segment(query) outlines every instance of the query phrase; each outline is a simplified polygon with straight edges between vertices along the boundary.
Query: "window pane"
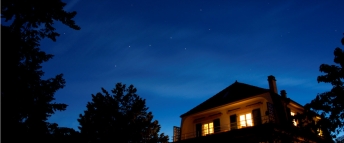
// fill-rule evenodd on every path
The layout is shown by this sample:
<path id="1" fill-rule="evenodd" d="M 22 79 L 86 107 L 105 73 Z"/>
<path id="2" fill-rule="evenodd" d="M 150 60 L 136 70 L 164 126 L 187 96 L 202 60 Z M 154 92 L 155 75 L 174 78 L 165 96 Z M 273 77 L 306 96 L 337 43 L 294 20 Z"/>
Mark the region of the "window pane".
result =
<path id="1" fill-rule="evenodd" d="M 253 119 L 251 117 L 251 113 L 247 113 L 249 114 L 246 114 L 246 119 Z"/>
<path id="2" fill-rule="evenodd" d="M 252 118 L 251 113 L 250 113 L 246 114 L 247 127 L 248 126 L 252 126 L 253 125 L 252 122 Z"/>
<path id="3" fill-rule="evenodd" d="M 294 118 L 293 121 L 293 125 L 296 126 L 297 126 L 297 124 Z M 295 116 L 295 112 L 291 112 L 291 116 Z"/>
<path id="4" fill-rule="evenodd" d="M 213 123 L 211 123 L 213 122 L 209 123 L 209 134 L 214 133 L 214 129 L 213 131 L 214 127 L 213 129 Z"/>
<path id="5" fill-rule="evenodd" d="M 203 135 L 209 134 L 208 133 L 208 124 L 204 124 L 203 127 Z"/>
<path id="6" fill-rule="evenodd" d="M 293 112 L 291 112 L 291 116 L 294 116 L 296 114 Z"/>
<path id="7" fill-rule="evenodd" d="M 240 121 L 245 121 L 245 116 L 244 115 L 240 115 Z"/>
<path id="8" fill-rule="evenodd" d="M 245 115 L 240 115 L 240 123 L 241 127 L 246 127 Z"/>
<path id="9" fill-rule="evenodd" d="M 294 118 L 293 121 L 293 125 L 296 126 L 297 126 L 297 124 Z"/>
<path id="10" fill-rule="evenodd" d="M 233 115 L 231 115 L 230 118 L 230 122 L 232 123 L 237 122 L 237 119 L 235 118 L 237 118 L 235 114 Z"/>

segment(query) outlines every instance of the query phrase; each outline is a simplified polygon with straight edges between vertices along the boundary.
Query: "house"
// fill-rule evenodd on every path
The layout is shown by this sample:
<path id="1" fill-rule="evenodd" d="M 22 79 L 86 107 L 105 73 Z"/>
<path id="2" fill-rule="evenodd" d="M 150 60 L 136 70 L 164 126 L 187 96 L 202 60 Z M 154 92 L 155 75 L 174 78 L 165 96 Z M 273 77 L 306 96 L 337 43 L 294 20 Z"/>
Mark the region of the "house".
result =
<path id="1" fill-rule="evenodd" d="M 183 114 L 181 116 L 181 123 L 180 127 L 174 127 L 174 134 L 173 138 L 174 142 L 186 143 L 191 142 L 259 142 L 273 142 L 274 138 L 279 138 L 279 140 L 285 140 L 288 138 L 283 138 L 289 133 L 300 133 L 300 136 L 297 136 L 297 140 L 306 140 L 310 142 L 317 142 L 321 141 L 321 137 L 303 133 L 297 127 L 298 123 L 299 122 L 292 117 L 298 114 L 303 113 L 304 109 L 302 105 L 287 97 L 287 94 L 285 90 L 281 90 L 280 95 L 278 93 L 275 76 L 270 75 L 268 78 L 269 89 L 259 87 L 235 81 L 235 82 L 207 100 Z"/>

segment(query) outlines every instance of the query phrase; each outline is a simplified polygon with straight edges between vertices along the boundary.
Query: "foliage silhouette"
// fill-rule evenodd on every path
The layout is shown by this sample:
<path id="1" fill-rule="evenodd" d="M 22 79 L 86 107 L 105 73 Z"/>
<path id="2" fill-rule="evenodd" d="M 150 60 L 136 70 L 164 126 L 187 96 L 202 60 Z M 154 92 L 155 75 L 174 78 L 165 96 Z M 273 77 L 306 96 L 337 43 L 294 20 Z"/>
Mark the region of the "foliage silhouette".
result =
<path id="1" fill-rule="evenodd" d="M 344 86 L 343 82 L 344 78 L 344 52 L 341 48 L 337 47 L 334 51 L 334 62 L 339 65 L 334 65 L 322 64 L 320 67 L 320 71 L 326 74 L 318 76 L 317 81 L 320 82 L 329 83 L 333 86 L 331 90 L 317 95 L 315 99 L 314 99 L 308 104 L 306 104 L 306 107 L 315 112 L 321 115 L 322 120 L 323 119 L 327 121 L 321 121 L 321 124 L 325 126 L 328 131 L 332 133 L 333 137 L 341 131 L 344 131 Z M 341 40 L 342 45 L 344 45 L 344 36 Z"/>
<path id="2" fill-rule="evenodd" d="M 278 100 L 274 99 L 274 104 L 278 112 L 277 119 L 273 124 L 276 128 L 269 136 L 270 142 L 277 142 L 288 143 L 292 142 L 305 143 L 313 142 L 322 143 L 329 143 L 333 142 L 333 141 L 328 132 L 324 131 L 320 137 L 318 134 L 318 129 L 326 128 L 326 126 L 319 126 L 319 122 L 315 122 L 318 115 L 315 112 L 308 110 L 303 111 L 303 114 L 298 113 L 291 117 L 290 110 L 287 105 L 291 104 L 291 99 L 284 96 L 276 96 L 281 98 Z M 268 132 L 268 128 L 263 131 L 262 129 L 262 133 Z M 293 125 L 295 120 L 297 122 L 297 126 Z M 284 90 L 282 90 L 280 95 L 283 95 Z M 326 121 L 325 119 L 321 121 Z"/>
<path id="3" fill-rule="evenodd" d="M 41 0 L 21 1 L 3 0 L 1 7 L 1 18 L 10 23 L 9 25 L 5 25 L 1 24 L 2 34 L 2 55 L 6 54 L 5 63 L 3 56 L 2 65 L 2 88 L 1 92 L 2 104 L 2 117 L 3 125 L 2 129 L 9 135 L 4 135 L 2 139 L 10 138 L 12 142 L 25 141 L 46 141 L 51 140 L 55 131 L 63 131 L 66 129 L 58 128 L 56 124 L 51 124 L 46 121 L 57 110 L 61 111 L 66 109 L 67 105 L 60 103 L 52 103 L 55 99 L 54 94 L 57 90 L 64 87 L 65 81 L 60 74 L 52 78 L 46 79 L 42 79 L 44 73 L 41 69 L 41 64 L 51 59 L 53 55 L 45 53 L 39 49 L 41 39 L 46 38 L 56 41 L 58 34 L 53 26 L 54 21 L 60 21 L 64 24 L 76 30 L 80 29 L 72 19 L 77 12 L 66 12 L 63 8 L 66 4 L 58 0 L 47 1 Z"/>
<path id="4" fill-rule="evenodd" d="M 335 143 L 344 143 L 344 135 L 343 135 L 339 137 L 337 137 L 335 141 L 337 142 Z"/>
<path id="5" fill-rule="evenodd" d="M 88 102 L 84 114 L 80 114 L 78 120 L 80 124 L 79 129 L 80 129 L 83 142 L 96 143 L 118 142 L 147 143 L 168 142 L 168 136 L 165 136 L 164 133 L 158 134 L 160 127 L 157 120 L 152 121 L 153 117 L 152 112 L 147 112 L 148 108 L 145 104 L 145 99 L 143 99 L 136 94 L 136 89 L 132 84 L 127 88 L 125 84 L 117 83 L 114 89 L 110 93 L 103 88 L 101 94 L 100 92 L 95 95 L 92 94 L 92 102 Z"/>

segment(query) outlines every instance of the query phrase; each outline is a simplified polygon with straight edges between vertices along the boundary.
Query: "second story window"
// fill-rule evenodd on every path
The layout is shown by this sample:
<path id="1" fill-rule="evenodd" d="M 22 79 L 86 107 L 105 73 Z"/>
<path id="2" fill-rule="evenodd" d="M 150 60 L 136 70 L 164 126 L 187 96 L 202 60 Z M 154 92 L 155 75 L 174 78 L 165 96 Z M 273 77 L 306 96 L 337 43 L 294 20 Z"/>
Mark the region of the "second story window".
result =
<path id="1" fill-rule="evenodd" d="M 236 114 L 234 114 L 230 116 L 230 128 L 231 130 L 236 129 L 237 129 L 237 125 L 238 127 L 237 122 L 237 118 Z"/>
<path id="2" fill-rule="evenodd" d="M 292 121 L 294 126 L 297 126 L 297 123 L 295 119 L 292 120 L 294 121 Z M 295 112 L 292 112 L 291 110 L 291 114 L 290 112 L 291 116 L 295 116 Z"/>
<path id="3" fill-rule="evenodd" d="M 246 113 L 248 114 L 240 115 L 240 124 L 241 128 L 252 126 L 253 126 L 252 118 L 252 114 L 250 113 Z"/>
<path id="4" fill-rule="evenodd" d="M 214 127 L 213 122 L 209 122 L 211 123 L 207 123 L 203 124 L 203 136 L 205 136 L 205 135 L 214 133 Z"/>
<path id="5" fill-rule="evenodd" d="M 319 136 L 323 136 L 323 133 L 321 129 L 317 129 L 318 134 Z"/>

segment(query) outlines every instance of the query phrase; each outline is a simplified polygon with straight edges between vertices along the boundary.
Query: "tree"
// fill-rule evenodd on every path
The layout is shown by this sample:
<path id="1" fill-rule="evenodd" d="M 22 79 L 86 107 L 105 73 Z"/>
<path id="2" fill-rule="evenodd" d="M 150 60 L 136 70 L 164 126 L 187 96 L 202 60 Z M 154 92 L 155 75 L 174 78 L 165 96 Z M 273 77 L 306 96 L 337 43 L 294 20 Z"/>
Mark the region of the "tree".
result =
<path id="1" fill-rule="evenodd" d="M 136 94 L 136 89 L 132 84 L 127 88 L 125 84 L 117 83 L 115 87 L 111 92 L 111 94 L 102 87 L 102 93 L 100 92 L 95 95 L 92 94 L 92 102 L 88 102 L 84 114 L 80 114 L 78 120 L 80 124 L 79 128 L 81 132 L 81 135 L 85 142 L 94 143 L 121 142 L 122 143 L 126 142 L 137 143 L 145 143 L 168 142 L 168 137 L 163 134 L 158 135 L 160 128 L 157 120 L 152 121 L 153 117 L 152 112 L 147 112 L 148 108 L 145 104 L 145 99 L 143 99 Z"/>
<path id="2" fill-rule="evenodd" d="M 333 137 L 341 131 L 344 131 L 344 86 L 343 82 L 344 78 L 344 52 L 341 48 L 337 47 L 334 51 L 334 62 L 338 65 L 334 65 L 322 64 L 320 67 L 320 71 L 326 74 L 318 76 L 317 81 L 320 82 L 329 83 L 333 86 L 331 90 L 317 95 L 315 99 L 314 99 L 308 104 L 306 104 L 306 107 L 312 110 L 321 115 L 322 120 L 327 120 L 323 125 L 327 126 L 328 131 L 332 132 Z M 341 41 L 342 45 L 344 45 L 344 36 Z"/>
<path id="3" fill-rule="evenodd" d="M 41 39 L 48 38 L 56 41 L 58 34 L 53 26 L 55 21 L 59 21 L 72 28 L 77 30 L 81 29 L 72 21 L 77 12 L 66 12 L 63 8 L 66 4 L 58 0 L 47 1 L 43 0 L 3 0 L 1 7 L 1 18 L 4 19 L 6 25 L 1 24 L 2 36 L 2 54 L 7 56 L 1 61 L 2 69 L 2 88 L 1 92 L 2 104 L 2 118 L 3 124 L 2 129 L 8 136 L 4 134 L 3 138 L 10 138 L 14 143 L 22 140 L 29 141 L 46 141 L 48 136 L 51 137 L 51 128 L 56 124 L 51 124 L 47 122 L 48 117 L 52 115 L 57 110 L 61 111 L 66 109 L 67 105 L 59 103 L 51 103 L 55 100 L 54 93 L 65 86 L 65 81 L 60 74 L 52 78 L 46 79 L 42 79 L 44 73 L 41 69 L 41 64 L 51 59 L 53 55 L 45 53 L 39 49 Z"/>
<path id="4" fill-rule="evenodd" d="M 344 135 L 341 136 L 337 138 L 336 139 L 336 143 L 344 143 Z"/>

